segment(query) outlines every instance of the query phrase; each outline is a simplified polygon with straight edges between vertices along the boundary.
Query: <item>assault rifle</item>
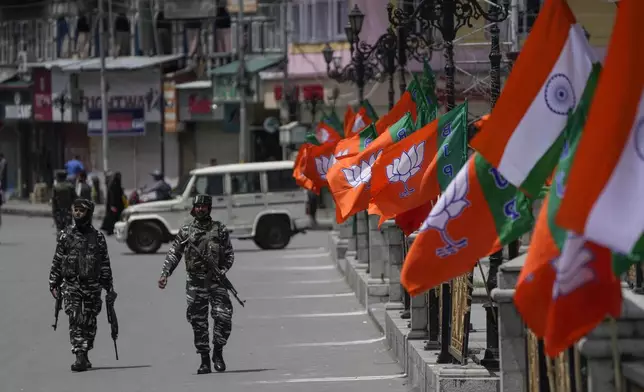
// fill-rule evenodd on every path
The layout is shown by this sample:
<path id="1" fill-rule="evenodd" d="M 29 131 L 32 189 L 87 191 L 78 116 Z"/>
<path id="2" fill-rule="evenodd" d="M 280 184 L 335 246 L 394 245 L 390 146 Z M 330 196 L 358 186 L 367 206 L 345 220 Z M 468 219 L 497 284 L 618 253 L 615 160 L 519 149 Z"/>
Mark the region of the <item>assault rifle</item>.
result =
<path id="1" fill-rule="evenodd" d="M 210 268 L 208 273 L 207 280 L 207 284 L 211 282 L 213 275 L 219 284 L 221 284 L 224 288 L 230 292 L 241 306 L 244 307 L 246 301 L 239 298 L 237 290 L 235 289 L 233 285 L 227 277 L 216 264 L 209 255 L 205 254 L 205 252 L 198 249 L 193 243 L 186 239 L 183 243 L 190 246 L 200 257 L 208 262 Z"/>
<path id="2" fill-rule="evenodd" d="M 106 294 L 106 310 L 108 322 L 111 327 L 111 336 L 113 340 L 115 352 L 116 360 L 119 360 L 117 344 L 116 341 L 118 337 L 119 328 L 118 324 L 118 320 L 115 313 L 114 304 L 117 297 L 117 292 L 111 291 Z"/>
<path id="3" fill-rule="evenodd" d="M 62 304 L 63 300 L 62 295 L 59 291 L 55 300 L 55 320 L 54 324 L 52 324 L 54 331 L 56 331 L 59 317 L 59 313 L 62 308 Z"/>

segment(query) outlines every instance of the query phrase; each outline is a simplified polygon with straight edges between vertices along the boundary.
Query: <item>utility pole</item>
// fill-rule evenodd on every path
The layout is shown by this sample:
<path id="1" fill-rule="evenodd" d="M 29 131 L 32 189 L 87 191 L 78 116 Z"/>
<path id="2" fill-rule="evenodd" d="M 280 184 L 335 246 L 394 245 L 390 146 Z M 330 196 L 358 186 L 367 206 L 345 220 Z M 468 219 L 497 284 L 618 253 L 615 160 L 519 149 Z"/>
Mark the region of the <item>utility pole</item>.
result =
<path id="1" fill-rule="evenodd" d="M 237 26 L 238 30 L 237 39 L 237 46 L 239 61 L 238 83 L 237 83 L 240 102 L 239 117 L 240 124 L 239 145 L 239 158 L 241 164 L 247 162 L 248 126 L 247 127 L 246 103 L 246 93 L 248 84 L 245 66 L 245 47 L 244 20 L 244 0 L 238 0 L 238 17 Z"/>
<path id="2" fill-rule="evenodd" d="M 289 35 L 288 16 L 288 0 L 283 0 L 281 4 L 282 9 L 280 14 L 282 27 L 284 55 L 283 64 L 283 75 L 282 98 L 282 118 L 284 125 L 294 120 L 291 117 L 291 104 L 290 99 L 292 99 L 288 81 L 288 67 L 289 63 L 288 52 Z M 288 145 L 282 145 L 282 160 L 288 160 Z M 288 131 L 290 134 L 291 130 Z"/>
<path id="3" fill-rule="evenodd" d="M 104 0 L 99 0 L 98 4 L 99 10 L 98 14 L 99 18 L 99 39 L 100 43 L 99 47 L 100 53 L 100 75 L 101 109 L 102 141 L 103 169 L 104 173 L 108 173 L 108 108 L 107 89 L 105 65 L 105 51 L 106 47 L 104 17 Z"/>
<path id="4" fill-rule="evenodd" d="M 108 12 L 109 34 L 109 50 L 110 56 L 116 57 L 116 53 L 114 52 L 115 44 L 114 20 L 113 15 L 112 0 L 108 0 Z"/>

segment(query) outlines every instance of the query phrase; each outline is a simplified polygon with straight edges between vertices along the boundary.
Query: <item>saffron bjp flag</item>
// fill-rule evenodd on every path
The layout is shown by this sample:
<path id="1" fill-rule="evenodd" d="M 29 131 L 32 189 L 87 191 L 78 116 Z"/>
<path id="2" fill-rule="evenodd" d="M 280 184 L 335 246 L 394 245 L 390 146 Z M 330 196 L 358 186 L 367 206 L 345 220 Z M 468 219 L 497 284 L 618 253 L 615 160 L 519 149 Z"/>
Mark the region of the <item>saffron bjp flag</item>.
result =
<path id="1" fill-rule="evenodd" d="M 351 136 L 350 135 L 356 113 L 353 108 L 349 103 L 345 112 L 343 124 L 344 132 L 345 137 Z"/>
<path id="2" fill-rule="evenodd" d="M 372 167 L 371 193 L 372 201 L 386 217 L 390 218 L 420 206 L 437 197 L 449 184 L 467 160 L 467 124 L 468 104 L 465 102 L 401 141 L 386 148 L 380 158 Z"/>
<path id="3" fill-rule="evenodd" d="M 336 143 L 343 138 L 342 133 L 342 125 L 336 115 L 334 113 L 330 114 L 325 114 L 322 118 L 318 123 L 315 129 L 315 134 L 316 138 L 320 144 L 332 144 Z"/>
<path id="4" fill-rule="evenodd" d="M 300 148 L 296 157 L 294 164 L 293 172 L 293 176 L 295 180 L 297 185 L 303 188 L 310 190 L 319 194 L 319 190 L 316 186 L 311 179 L 310 179 L 305 175 L 309 152 L 310 144 L 303 144 Z"/>
<path id="5" fill-rule="evenodd" d="M 444 282 L 471 271 L 479 259 L 497 251 L 502 247 L 530 230 L 534 222 L 530 199 L 506 180 L 479 153 L 474 153 L 440 197 L 423 224 L 404 261 L 401 276 L 401 282 L 410 295 L 418 295 Z"/>
<path id="6" fill-rule="evenodd" d="M 540 160 L 557 140 L 565 128 L 569 112 L 575 109 L 591 72 L 593 64 L 597 62 L 594 52 L 565 0 L 545 0 L 534 25 L 504 87 L 498 102 L 480 132 L 471 141 L 471 146 L 487 159 L 510 183 L 520 188 L 532 196 L 536 196 L 551 172 L 540 166 Z"/>
<path id="7" fill-rule="evenodd" d="M 391 126 L 402 118 L 408 113 L 411 115 L 412 122 L 415 122 L 418 114 L 419 108 L 423 108 L 425 104 L 424 98 L 424 94 L 417 80 L 413 78 L 406 90 L 390 111 L 376 121 L 376 130 L 379 135 L 388 130 Z"/>
<path id="8" fill-rule="evenodd" d="M 345 137 L 349 137 L 350 135 L 354 135 L 365 129 L 365 127 L 377 121 L 378 120 L 378 116 L 368 100 L 364 100 L 355 115 L 352 122 L 351 128 L 349 133 L 345 133 Z"/>
<path id="9" fill-rule="evenodd" d="M 644 75 L 644 35 L 638 13 L 644 12 L 644 1 L 621 0 L 603 71 L 572 168 L 566 191 L 557 219 L 558 224 L 590 240 L 623 254 L 632 254 L 639 258 L 644 256 Z"/>
<path id="10" fill-rule="evenodd" d="M 569 169 L 575 153 L 578 149 L 579 136 L 586 116 L 585 110 L 577 110 L 574 115 L 566 132 L 565 143 L 552 185 L 543 205 L 532 237 L 525 264 L 521 271 L 514 296 L 514 302 L 527 326 L 539 337 L 543 338 L 547 355 L 554 357 L 572 345 L 602 322 L 608 313 L 618 318 L 621 310 L 621 284 L 612 272 L 612 255 L 609 249 L 587 241 L 582 237 L 573 234 L 555 225 L 555 217 L 566 189 Z"/>
<path id="11" fill-rule="evenodd" d="M 353 156 L 336 160 L 329 170 L 327 175 L 329 188 L 336 205 L 336 210 L 340 211 L 339 218 L 341 223 L 349 217 L 360 211 L 365 210 L 369 207 L 370 194 L 369 189 L 371 181 L 371 171 L 373 166 L 386 147 L 403 139 L 415 130 L 409 112 L 397 122 L 390 126 L 387 132 L 379 135 L 374 140 L 370 140 L 368 135 L 363 138 L 359 153 Z"/>

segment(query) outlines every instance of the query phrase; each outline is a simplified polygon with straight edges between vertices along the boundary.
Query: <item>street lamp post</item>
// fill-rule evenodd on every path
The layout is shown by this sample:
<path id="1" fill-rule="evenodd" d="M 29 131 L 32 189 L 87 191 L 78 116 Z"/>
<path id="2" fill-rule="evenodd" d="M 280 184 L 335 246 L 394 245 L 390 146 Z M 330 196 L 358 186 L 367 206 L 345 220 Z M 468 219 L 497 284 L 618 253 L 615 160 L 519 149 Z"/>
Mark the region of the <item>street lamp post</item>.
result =
<path id="1" fill-rule="evenodd" d="M 380 48 L 383 37 L 380 37 L 375 44 L 370 45 L 365 42 L 361 42 L 359 36 L 361 31 L 365 16 L 359 9 L 356 4 L 348 16 L 350 22 L 345 28 L 347 40 L 350 44 L 351 61 L 346 66 L 342 67 L 341 58 L 334 56 L 334 52 L 328 42 L 323 50 L 323 54 L 327 67 L 327 73 L 329 77 L 341 83 L 346 82 L 352 82 L 356 84 L 358 91 L 358 100 L 361 104 L 364 100 L 364 89 L 367 82 L 377 79 L 380 72 L 378 59 L 373 54 Z M 366 246 L 367 272 L 370 272 L 370 247 L 369 218 L 368 211 L 363 212 L 366 225 Z M 357 242 L 357 219 L 353 218 L 353 228 L 354 236 Z M 333 62 L 333 68 L 330 66 Z"/>
<path id="2" fill-rule="evenodd" d="M 441 33 L 444 43 L 445 68 L 447 108 L 448 112 L 455 107 L 455 81 L 454 40 L 459 29 L 465 26 L 471 27 L 473 22 L 481 18 L 491 22 L 503 22 L 508 16 L 507 0 L 504 8 L 492 2 L 489 11 L 484 10 L 477 0 L 423 0 L 412 13 L 389 5 L 387 9 L 390 26 L 394 28 L 406 27 L 408 31 L 418 23 L 421 31 L 430 31 L 433 27 Z M 449 352 L 450 338 L 449 329 L 451 318 L 451 295 L 449 283 L 443 283 L 442 287 L 441 344 L 441 352 L 438 359 L 439 363 L 451 363 L 451 356 Z M 497 85 L 493 80 L 493 87 L 500 88 L 500 70 L 494 67 L 500 67 L 500 52 L 497 56 L 498 48 L 498 33 L 496 41 L 496 48 L 492 48 L 491 58 L 492 64 L 492 78 L 499 76 Z M 491 33 L 498 32 L 498 26 L 496 30 L 492 29 Z"/>

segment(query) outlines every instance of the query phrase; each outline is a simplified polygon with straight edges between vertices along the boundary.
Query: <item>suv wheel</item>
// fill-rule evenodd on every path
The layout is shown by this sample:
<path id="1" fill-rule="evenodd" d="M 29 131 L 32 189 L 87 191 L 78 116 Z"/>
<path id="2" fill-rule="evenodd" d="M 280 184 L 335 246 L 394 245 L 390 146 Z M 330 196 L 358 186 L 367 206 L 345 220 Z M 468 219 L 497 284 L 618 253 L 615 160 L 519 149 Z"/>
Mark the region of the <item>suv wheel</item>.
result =
<path id="1" fill-rule="evenodd" d="M 127 238 L 127 246 L 134 252 L 140 254 L 151 254 L 156 253 L 163 243 L 163 232 L 157 224 L 150 222 L 134 223 L 130 229 L 130 232 Z"/>
<path id="2" fill-rule="evenodd" d="M 266 250 L 275 250 L 284 249 L 289 243 L 291 238 L 291 234 L 290 222 L 286 216 L 271 216 L 262 218 L 261 218 L 258 224 L 254 241 L 259 248 Z"/>

